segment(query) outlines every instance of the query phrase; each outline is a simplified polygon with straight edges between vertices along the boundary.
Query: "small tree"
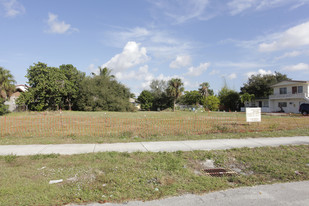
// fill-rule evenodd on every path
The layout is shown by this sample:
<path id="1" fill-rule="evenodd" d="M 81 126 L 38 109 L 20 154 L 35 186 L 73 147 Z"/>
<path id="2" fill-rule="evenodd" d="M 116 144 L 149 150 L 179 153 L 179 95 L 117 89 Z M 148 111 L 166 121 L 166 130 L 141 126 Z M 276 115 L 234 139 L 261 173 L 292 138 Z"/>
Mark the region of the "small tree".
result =
<path id="1" fill-rule="evenodd" d="M 202 100 L 204 108 L 206 109 L 204 110 L 217 111 L 219 109 L 220 101 L 218 97 L 214 96 L 209 96 L 207 97 Z"/>
<path id="2" fill-rule="evenodd" d="M 143 90 L 139 96 L 137 100 L 138 100 L 138 101 L 141 105 L 141 109 L 144 110 L 148 111 L 152 109 L 154 97 L 152 93 L 146 90 Z"/>
<path id="3" fill-rule="evenodd" d="M 168 87 L 167 92 L 173 99 L 173 111 L 175 111 L 175 106 L 177 99 L 181 96 L 183 91 L 184 91 L 183 83 L 182 83 L 181 79 L 178 78 L 175 78 L 171 79 L 168 83 Z"/>
<path id="4" fill-rule="evenodd" d="M 4 114 L 8 113 L 8 106 L 3 104 L 5 103 L 3 102 L 5 102 L 3 98 L 0 97 L 0 116 Z"/>
<path id="5" fill-rule="evenodd" d="M 12 74 L 11 74 L 9 70 L 7 70 L 2 67 L 0 67 L 0 98 L 1 96 L 4 100 L 5 99 L 13 92 L 15 88 L 14 83 L 15 85 L 15 81 Z"/>
<path id="6" fill-rule="evenodd" d="M 249 102 L 253 101 L 255 99 L 255 95 L 253 94 L 246 93 L 241 95 L 240 94 L 240 98 L 242 103 Z"/>
<path id="7" fill-rule="evenodd" d="M 193 91 L 185 91 L 183 96 L 181 97 L 184 104 L 189 105 L 198 105 L 200 102 L 202 98 L 201 94 L 197 91 L 195 90 Z"/>

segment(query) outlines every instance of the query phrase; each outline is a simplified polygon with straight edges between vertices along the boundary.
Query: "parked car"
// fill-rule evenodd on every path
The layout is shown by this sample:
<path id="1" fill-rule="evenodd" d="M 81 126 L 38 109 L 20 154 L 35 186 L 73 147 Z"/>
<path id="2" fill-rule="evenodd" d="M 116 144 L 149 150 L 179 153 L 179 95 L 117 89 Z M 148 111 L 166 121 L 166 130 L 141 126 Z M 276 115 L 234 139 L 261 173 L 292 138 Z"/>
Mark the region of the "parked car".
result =
<path id="1" fill-rule="evenodd" d="M 308 103 L 305 103 L 301 104 L 299 108 L 299 112 L 303 114 L 304 115 L 308 115 L 309 113 L 309 104 Z"/>

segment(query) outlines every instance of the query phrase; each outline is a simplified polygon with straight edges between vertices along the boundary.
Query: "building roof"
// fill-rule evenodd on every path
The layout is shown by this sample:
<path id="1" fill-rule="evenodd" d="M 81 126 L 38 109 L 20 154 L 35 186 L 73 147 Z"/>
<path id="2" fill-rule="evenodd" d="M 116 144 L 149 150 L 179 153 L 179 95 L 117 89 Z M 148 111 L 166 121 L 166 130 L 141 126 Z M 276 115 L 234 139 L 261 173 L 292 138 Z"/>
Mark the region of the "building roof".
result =
<path id="1" fill-rule="evenodd" d="M 15 85 L 16 92 L 17 91 L 25 92 L 27 90 L 28 86 L 26 85 Z"/>
<path id="2" fill-rule="evenodd" d="M 309 81 L 294 80 L 284 80 L 286 81 L 282 81 L 271 86 L 272 87 L 274 87 L 286 85 L 303 84 L 309 84 Z"/>

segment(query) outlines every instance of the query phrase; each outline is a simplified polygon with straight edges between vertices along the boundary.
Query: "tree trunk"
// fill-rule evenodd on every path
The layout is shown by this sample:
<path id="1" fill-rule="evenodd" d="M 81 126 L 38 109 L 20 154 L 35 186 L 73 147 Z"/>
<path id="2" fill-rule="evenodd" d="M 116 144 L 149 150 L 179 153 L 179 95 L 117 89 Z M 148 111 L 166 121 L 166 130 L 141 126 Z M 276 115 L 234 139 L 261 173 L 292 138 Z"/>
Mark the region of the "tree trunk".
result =
<path id="1" fill-rule="evenodd" d="M 70 99 L 68 97 L 67 99 L 69 110 L 70 112 L 71 110 L 72 105 Z"/>
<path id="2" fill-rule="evenodd" d="M 173 102 L 173 112 L 175 112 L 175 110 L 176 98 Z"/>

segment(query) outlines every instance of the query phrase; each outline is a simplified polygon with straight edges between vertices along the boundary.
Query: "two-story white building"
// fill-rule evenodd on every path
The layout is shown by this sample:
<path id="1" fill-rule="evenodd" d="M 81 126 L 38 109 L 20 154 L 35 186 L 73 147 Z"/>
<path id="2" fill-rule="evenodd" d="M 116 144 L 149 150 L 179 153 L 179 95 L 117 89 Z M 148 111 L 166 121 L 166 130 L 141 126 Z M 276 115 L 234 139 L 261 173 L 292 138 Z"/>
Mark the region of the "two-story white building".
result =
<path id="1" fill-rule="evenodd" d="M 274 90 L 274 94 L 269 96 L 269 111 L 272 112 L 279 112 L 279 111 L 287 113 L 299 113 L 298 109 L 299 109 L 300 104 L 305 103 L 309 103 L 309 81 L 296 81 L 290 80 L 292 81 L 283 81 L 271 86 Z"/>

